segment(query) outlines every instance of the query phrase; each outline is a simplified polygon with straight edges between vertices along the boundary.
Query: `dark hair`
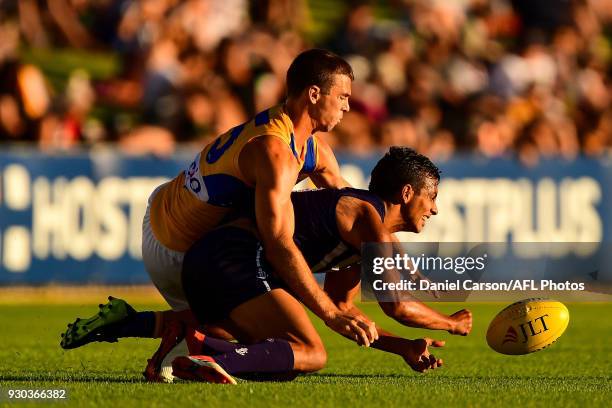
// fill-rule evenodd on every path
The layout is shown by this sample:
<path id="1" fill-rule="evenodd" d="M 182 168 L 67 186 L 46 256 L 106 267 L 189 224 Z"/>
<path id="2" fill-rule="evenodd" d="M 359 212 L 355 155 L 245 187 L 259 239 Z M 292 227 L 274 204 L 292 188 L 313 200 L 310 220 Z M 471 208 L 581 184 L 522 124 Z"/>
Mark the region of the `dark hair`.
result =
<path id="1" fill-rule="evenodd" d="M 393 146 L 376 165 L 371 173 L 371 180 L 369 186 L 369 190 L 385 200 L 392 200 L 401 190 L 406 184 L 410 184 L 414 189 L 416 193 L 420 192 L 424 185 L 427 178 L 431 178 L 440 181 L 440 170 L 425 156 L 418 153 L 412 148 Z"/>
<path id="2" fill-rule="evenodd" d="M 352 80 L 354 80 L 354 76 L 351 66 L 343 59 L 337 55 L 329 51 L 321 49 L 310 49 L 299 54 L 291 64 L 287 72 L 286 80 L 288 96 L 293 97 L 300 95 L 302 91 L 313 85 L 319 86 L 324 94 L 330 91 L 334 74 L 340 74 L 348 76 Z"/>

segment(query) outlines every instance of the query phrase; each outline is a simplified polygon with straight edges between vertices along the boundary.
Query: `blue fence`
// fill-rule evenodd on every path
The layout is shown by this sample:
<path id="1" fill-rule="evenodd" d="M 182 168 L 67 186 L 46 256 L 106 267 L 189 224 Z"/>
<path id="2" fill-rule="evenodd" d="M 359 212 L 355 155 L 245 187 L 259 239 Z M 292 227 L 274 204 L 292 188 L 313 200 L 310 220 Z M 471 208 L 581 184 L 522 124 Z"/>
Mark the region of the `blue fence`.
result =
<path id="1" fill-rule="evenodd" d="M 138 283 L 149 282 L 141 261 L 140 247 L 142 219 L 150 192 L 161 182 L 178 174 L 192 158 L 193 151 L 169 159 L 124 156 L 113 149 L 51 156 L 35 150 L 0 152 L 0 284 L 36 283 Z M 544 162 L 530 169 L 509 160 L 487 161 L 473 157 L 461 157 L 439 164 L 443 174 L 438 201 L 439 215 L 433 218 L 423 234 L 401 236 L 405 240 L 458 242 L 592 242 L 596 244 L 612 241 L 612 166 L 604 161 L 581 159 L 570 162 L 556 161 Z M 367 187 L 368 174 L 380 156 L 362 157 L 339 153 L 338 157 L 344 177 L 357 187 Z"/>

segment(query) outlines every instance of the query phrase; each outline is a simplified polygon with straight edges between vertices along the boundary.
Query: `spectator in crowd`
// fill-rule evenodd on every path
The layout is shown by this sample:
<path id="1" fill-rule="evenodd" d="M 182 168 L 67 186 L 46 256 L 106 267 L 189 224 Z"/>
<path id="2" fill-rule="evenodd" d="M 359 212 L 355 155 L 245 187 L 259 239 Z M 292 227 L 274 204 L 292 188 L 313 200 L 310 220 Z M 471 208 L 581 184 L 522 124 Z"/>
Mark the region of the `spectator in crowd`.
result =
<path id="1" fill-rule="evenodd" d="M 284 74 L 291 59 L 306 47 L 325 46 L 346 57 L 356 71 L 350 112 L 335 132 L 334 147 L 362 154 L 396 144 L 410 146 L 441 161 L 462 150 L 491 158 L 515 157 L 530 165 L 552 157 L 570 160 L 578 155 L 608 155 L 612 146 L 612 3 L 607 0 L 573 0 L 567 1 L 477 0 L 454 2 L 419 0 L 380 2 L 327 1 L 324 14 L 315 0 L 139 0 L 27 0 L 0 2 L 0 122 L 0 142 L 35 141 L 45 148 L 62 149 L 116 140 L 126 150 L 136 153 L 172 154 L 177 143 L 206 143 L 218 134 L 284 98 Z M 79 66 L 91 54 L 118 61 L 114 72 L 103 75 Z M 75 52 L 60 68 L 48 58 L 34 58 L 17 50 L 42 49 Z"/>

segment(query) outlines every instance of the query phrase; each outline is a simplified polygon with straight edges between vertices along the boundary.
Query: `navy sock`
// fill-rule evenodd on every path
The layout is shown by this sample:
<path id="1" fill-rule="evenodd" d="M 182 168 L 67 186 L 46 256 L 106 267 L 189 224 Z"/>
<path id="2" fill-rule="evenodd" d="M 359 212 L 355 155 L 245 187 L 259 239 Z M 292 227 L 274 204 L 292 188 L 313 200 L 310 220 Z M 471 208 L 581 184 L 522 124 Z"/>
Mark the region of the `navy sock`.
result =
<path id="1" fill-rule="evenodd" d="M 104 328 L 104 333 L 110 337 L 122 338 L 125 337 L 153 338 L 155 327 L 155 312 L 149 311 L 144 312 L 137 312 L 129 315 L 123 320 Z"/>
<path id="2" fill-rule="evenodd" d="M 293 371 L 294 359 L 294 355 L 290 345 L 286 340 L 280 339 L 267 339 L 266 341 L 252 345 L 236 347 L 231 351 L 221 354 L 213 356 L 214 360 L 230 374 L 251 373 L 289 373 Z"/>
<path id="3" fill-rule="evenodd" d="M 236 350 L 234 349 L 245 347 L 245 346 L 241 344 L 219 339 L 205 335 L 203 345 L 202 354 L 211 356 L 215 356 L 219 354 L 227 353 Z"/>

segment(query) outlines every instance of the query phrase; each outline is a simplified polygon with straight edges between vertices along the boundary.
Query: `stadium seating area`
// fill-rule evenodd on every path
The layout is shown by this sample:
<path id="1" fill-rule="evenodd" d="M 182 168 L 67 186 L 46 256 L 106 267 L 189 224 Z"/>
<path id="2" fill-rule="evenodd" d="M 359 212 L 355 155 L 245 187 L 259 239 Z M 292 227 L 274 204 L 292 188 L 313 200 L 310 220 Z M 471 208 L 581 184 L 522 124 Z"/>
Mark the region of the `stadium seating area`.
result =
<path id="1" fill-rule="evenodd" d="M 452 1 L 408 0 L 369 1 L 277 0 L 140 0 L 0 0 L 0 142 L 29 142 L 51 150 L 116 141 L 126 152 L 170 154 L 182 143 L 200 145 L 259 111 L 284 99 L 284 75 L 293 57 L 303 49 L 315 46 L 330 49 L 347 58 L 356 72 L 350 111 L 328 140 L 338 149 L 348 149 L 356 155 L 394 144 L 409 145 L 439 161 L 459 152 L 470 152 L 489 157 L 515 156 L 528 165 L 536 163 L 542 158 L 610 155 L 612 144 L 612 1 L 606 0 L 474 0 Z"/>

